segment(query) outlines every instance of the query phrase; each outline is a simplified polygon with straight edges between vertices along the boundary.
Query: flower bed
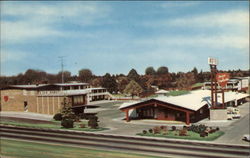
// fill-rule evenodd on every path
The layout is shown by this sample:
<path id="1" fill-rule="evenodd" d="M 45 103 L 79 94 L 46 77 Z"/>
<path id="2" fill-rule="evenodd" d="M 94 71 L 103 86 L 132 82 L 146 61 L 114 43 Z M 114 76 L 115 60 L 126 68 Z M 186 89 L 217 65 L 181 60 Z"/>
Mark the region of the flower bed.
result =
<path id="1" fill-rule="evenodd" d="M 147 130 L 143 130 L 142 133 L 138 133 L 137 135 L 143 136 L 160 137 L 171 138 L 180 139 L 199 140 L 211 141 L 216 139 L 225 133 L 221 131 L 220 131 L 218 127 L 216 128 L 209 127 L 202 125 L 193 125 L 189 127 L 185 126 L 182 126 L 184 127 L 178 129 L 174 126 L 170 127 L 164 126 L 157 126 L 151 129 Z"/>

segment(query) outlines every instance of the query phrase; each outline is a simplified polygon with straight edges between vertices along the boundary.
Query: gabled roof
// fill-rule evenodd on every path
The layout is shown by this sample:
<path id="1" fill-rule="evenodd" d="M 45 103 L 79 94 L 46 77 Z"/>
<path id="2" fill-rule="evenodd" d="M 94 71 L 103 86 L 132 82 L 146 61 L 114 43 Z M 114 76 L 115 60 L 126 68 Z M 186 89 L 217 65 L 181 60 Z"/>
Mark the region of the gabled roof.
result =
<path id="1" fill-rule="evenodd" d="M 211 96 L 211 91 L 209 90 L 195 90 L 197 91 L 193 91 L 189 94 L 182 95 L 178 96 L 168 96 L 170 97 L 164 96 L 159 96 L 155 98 L 146 100 L 131 102 L 124 103 L 118 108 L 121 109 L 125 109 L 139 103 L 143 103 L 149 100 L 157 100 L 166 103 L 170 104 L 187 109 L 195 111 L 199 110 L 201 108 L 206 105 L 211 105 L 211 99 L 210 94 Z M 236 100 L 250 96 L 247 94 L 240 93 L 234 92 L 225 92 L 225 102 L 227 102 Z M 218 93 L 218 103 L 222 103 L 222 94 Z"/>

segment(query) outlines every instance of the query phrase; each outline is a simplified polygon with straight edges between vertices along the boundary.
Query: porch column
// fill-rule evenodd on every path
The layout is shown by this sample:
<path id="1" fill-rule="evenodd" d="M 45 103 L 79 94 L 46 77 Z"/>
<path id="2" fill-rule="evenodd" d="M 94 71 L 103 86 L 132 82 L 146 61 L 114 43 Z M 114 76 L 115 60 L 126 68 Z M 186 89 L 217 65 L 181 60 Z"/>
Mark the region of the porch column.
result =
<path id="1" fill-rule="evenodd" d="M 190 113 L 188 112 L 186 112 L 186 124 L 189 125 L 190 123 Z"/>
<path id="2" fill-rule="evenodd" d="M 124 111 L 126 112 L 126 122 L 127 122 L 131 121 L 129 119 L 129 110 Z"/>

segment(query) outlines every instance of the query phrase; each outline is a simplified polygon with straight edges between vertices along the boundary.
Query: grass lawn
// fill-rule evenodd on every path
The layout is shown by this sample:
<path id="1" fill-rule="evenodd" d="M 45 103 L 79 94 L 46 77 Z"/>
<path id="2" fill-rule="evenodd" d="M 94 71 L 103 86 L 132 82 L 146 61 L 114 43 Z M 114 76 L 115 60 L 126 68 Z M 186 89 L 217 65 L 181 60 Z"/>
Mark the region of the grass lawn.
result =
<path id="1" fill-rule="evenodd" d="M 1 139 L 1 155 L 4 156 L 14 158 L 157 158 L 157 157 L 134 154 L 118 152 L 95 150 L 81 148 L 65 146 L 61 145 L 56 145 L 37 143 L 22 141 L 11 140 Z"/>
<path id="2" fill-rule="evenodd" d="M 187 132 L 188 136 L 181 136 L 177 135 L 180 133 L 177 131 L 168 131 L 168 134 L 167 135 L 159 134 L 148 133 L 146 134 L 138 133 L 137 135 L 143 136 L 158 137 L 170 138 L 181 139 L 195 140 L 210 141 L 214 140 L 223 135 L 225 133 L 222 131 L 218 131 L 214 133 L 207 135 L 209 136 L 203 137 L 199 137 L 201 136 L 197 133 L 190 131 Z"/>
<path id="3" fill-rule="evenodd" d="M 169 91 L 171 92 L 167 93 L 167 96 L 177 96 L 186 94 L 191 93 L 189 91 L 185 90 L 181 90 L 177 91 Z"/>
<path id="4" fill-rule="evenodd" d="M 9 125 L 24 127 L 38 128 L 42 128 L 57 129 L 65 129 L 69 130 L 86 131 L 91 131 L 89 132 L 94 131 L 92 132 L 97 131 L 107 130 L 109 128 L 101 128 L 101 127 L 96 129 L 92 129 L 88 127 L 87 126 L 87 121 L 81 122 L 75 122 L 74 124 L 74 128 L 65 128 L 61 127 L 60 122 L 61 121 L 51 121 L 57 124 L 38 124 L 30 123 L 26 123 L 11 121 L 1 121 L 0 124 Z M 79 125 L 83 123 L 87 127 L 83 128 L 80 128 Z"/>
<path id="5" fill-rule="evenodd" d="M 191 86 L 193 88 L 203 86 L 203 83 L 196 83 Z"/>

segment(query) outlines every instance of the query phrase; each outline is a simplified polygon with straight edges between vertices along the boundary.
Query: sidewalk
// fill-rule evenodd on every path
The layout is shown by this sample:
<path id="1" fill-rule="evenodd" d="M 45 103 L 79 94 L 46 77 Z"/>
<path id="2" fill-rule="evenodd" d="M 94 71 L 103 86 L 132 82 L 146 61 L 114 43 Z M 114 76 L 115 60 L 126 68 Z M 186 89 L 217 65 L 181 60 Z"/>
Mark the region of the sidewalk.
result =
<path id="1" fill-rule="evenodd" d="M 29 119 L 40 120 L 51 121 L 53 119 L 53 115 L 42 114 L 27 112 L 16 112 L 12 111 L 14 112 L 10 111 L 6 112 L 7 111 L 1 111 L 0 113 L 0 117 L 8 117 L 23 118 Z"/>

